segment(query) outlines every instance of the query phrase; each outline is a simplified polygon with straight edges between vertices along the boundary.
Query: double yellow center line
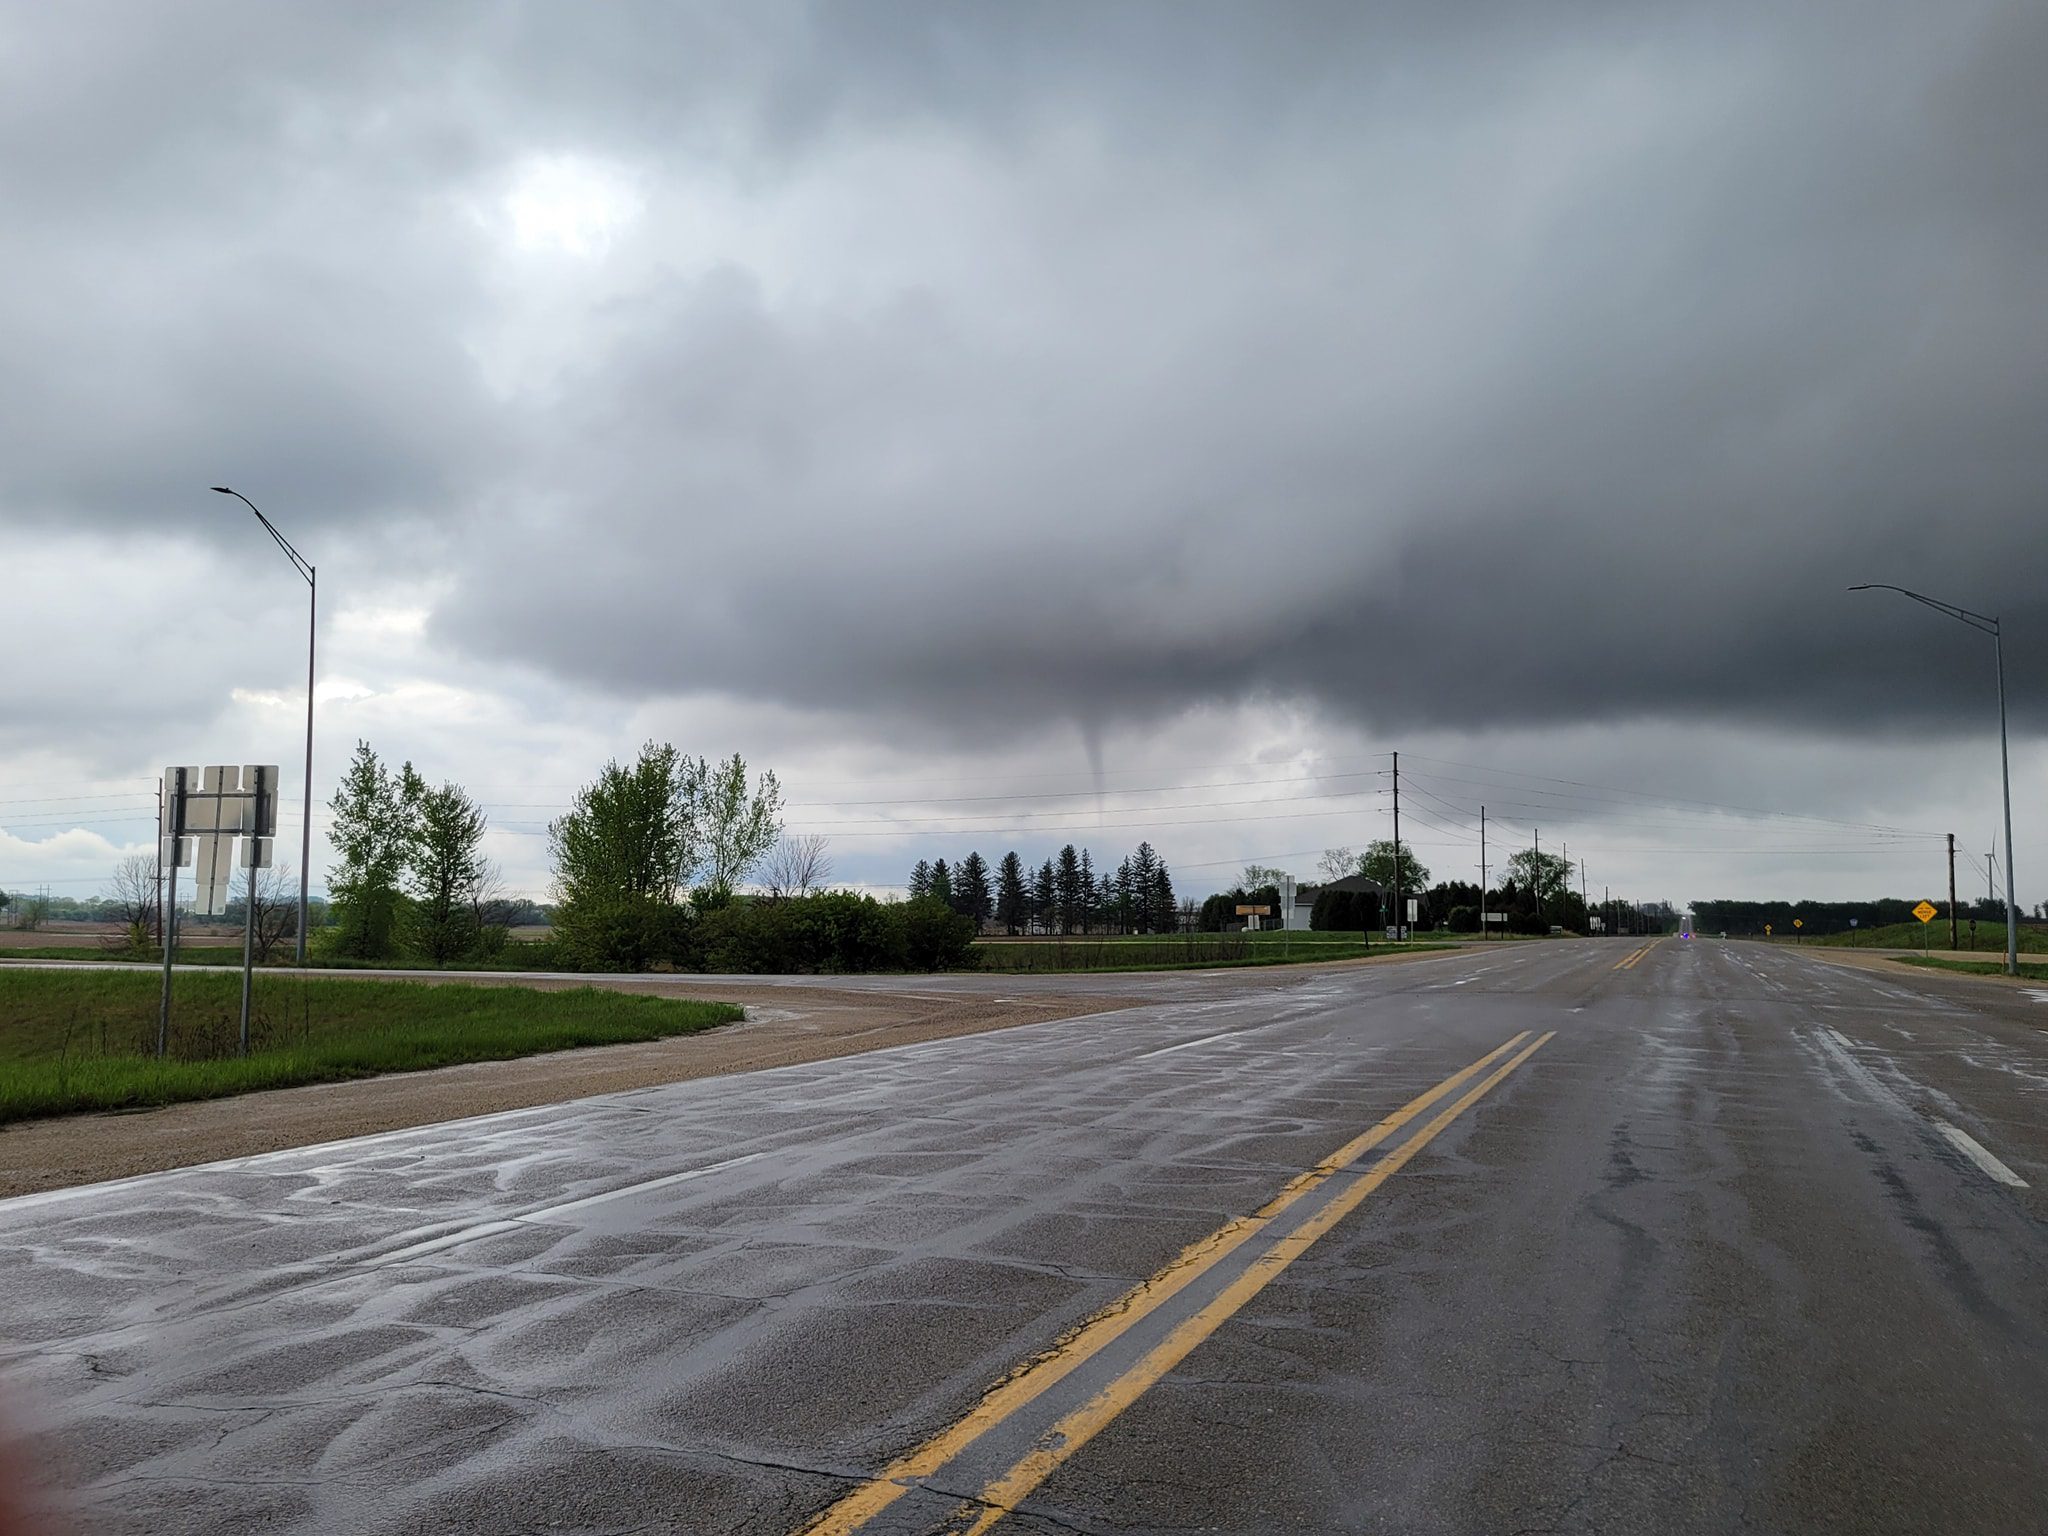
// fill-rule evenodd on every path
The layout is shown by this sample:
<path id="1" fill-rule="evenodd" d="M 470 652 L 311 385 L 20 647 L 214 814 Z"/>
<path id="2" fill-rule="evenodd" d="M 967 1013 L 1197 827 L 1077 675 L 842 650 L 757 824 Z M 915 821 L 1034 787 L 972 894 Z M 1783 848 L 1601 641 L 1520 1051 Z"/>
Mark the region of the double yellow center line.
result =
<path id="1" fill-rule="evenodd" d="M 1235 1252 L 1272 1229 L 1279 1217 L 1441 1101 L 1459 1095 L 1406 1140 L 1314 1211 L 1282 1232 L 1209 1300 L 1177 1323 L 1134 1363 L 1055 1423 L 1028 1452 L 954 1513 L 970 1536 L 989 1530 L 1069 1458 L 1462 1114 L 1554 1037 L 1551 1031 L 1530 1042 L 1526 1030 L 1444 1080 L 1289 1181 L 1274 1197 L 1249 1216 L 1237 1218 L 1186 1249 L 1165 1267 L 1066 1335 L 1052 1349 L 993 1388 L 965 1415 L 835 1502 L 802 1528 L 800 1536 L 849 1536 L 1110 1346 Z"/>
<path id="2" fill-rule="evenodd" d="M 1647 956 L 1655 946 L 1650 944 L 1640 947 L 1610 968 L 1614 970 L 1625 970 L 1634 968 Z"/>

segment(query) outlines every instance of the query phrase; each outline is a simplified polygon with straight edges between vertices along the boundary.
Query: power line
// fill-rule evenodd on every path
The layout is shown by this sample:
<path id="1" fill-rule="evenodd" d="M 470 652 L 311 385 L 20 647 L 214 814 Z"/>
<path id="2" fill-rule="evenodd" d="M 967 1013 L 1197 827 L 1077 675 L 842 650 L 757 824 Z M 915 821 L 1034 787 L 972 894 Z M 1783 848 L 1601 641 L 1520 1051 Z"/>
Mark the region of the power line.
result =
<path id="1" fill-rule="evenodd" d="M 1852 821 L 1678 797 L 1666 796 L 1521 771 L 1435 758 L 1420 754 L 1410 754 L 1417 760 L 1466 769 L 1497 776 L 1489 780 L 1465 780 L 1446 775 L 1433 775 L 1438 781 L 1464 783 L 1483 788 L 1516 788 L 1497 782 L 1500 775 L 1624 796 L 1649 802 L 1652 807 L 1670 809 L 1689 807 L 1753 817 L 1780 818 L 1871 830 L 1897 832 L 1910 836 L 1939 837 L 1945 834 L 1922 832 L 1880 824 Z M 1525 789 L 1520 792 L 1548 796 L 1553 792 Z"/>

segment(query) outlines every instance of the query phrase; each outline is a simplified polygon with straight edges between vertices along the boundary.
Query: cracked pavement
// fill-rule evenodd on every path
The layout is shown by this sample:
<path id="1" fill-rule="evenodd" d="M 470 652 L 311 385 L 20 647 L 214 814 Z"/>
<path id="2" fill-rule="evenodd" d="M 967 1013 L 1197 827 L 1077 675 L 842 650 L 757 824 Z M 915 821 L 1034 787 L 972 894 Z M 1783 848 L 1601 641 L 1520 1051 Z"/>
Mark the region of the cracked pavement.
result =
<path id="1" fill-rule="evenodd" d="M 85 1531 L 794 1531 L 1225 1222 L 1244 1217 L 1363 1129 L 1522 1030 L 1556 1036 L 1289 1264 L 1023 1501 L 1001 1531 L 1987 1532 L 2039 1529 L 2048 1483 L 2048 1009 L 2021 992 L 1944 976 L 1843 967 L 1765 946 L 1668 940 L 1624 972 L 1625 942 L 1502 944 L 1399 966 L 1232 978 L 1117 978 L 1134 1007 L 799 1065 L 641 1089 L 0 1203 L 0 1359 L 10 1410 Z M 1044 1427 L 1019 1415 L 861 1529 L 939 1530 Z M 1140 1327 L 1058 1390 L 1093 1392 L 1144 1343 Z M 1998 1184 L 1936 1130 L 1962 1129 L 2029 1186 Z M 1016 980 L 958 978 L 905 990 L 1018 989 Z"/>

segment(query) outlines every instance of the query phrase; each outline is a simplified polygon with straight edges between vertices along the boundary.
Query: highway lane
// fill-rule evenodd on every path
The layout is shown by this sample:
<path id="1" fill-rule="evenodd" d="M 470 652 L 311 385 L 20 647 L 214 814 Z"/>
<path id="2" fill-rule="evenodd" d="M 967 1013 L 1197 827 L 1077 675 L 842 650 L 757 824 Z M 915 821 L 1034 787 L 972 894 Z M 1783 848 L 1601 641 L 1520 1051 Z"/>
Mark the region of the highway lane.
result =
<path id="1" fill-rule="evenodd" d="M 33 1399 L 41 1451 L 93 1530 L 1059 1531 L 2036 1530 L 2048 1501 L 2047 1010 L 2011 991 L 1832 967 L 1794 951 L 1670 941 L 1505 945 L 1416 964 L 1304 975 L 1147 977 L 1144 1006 L 793 1068 L 640 1091 L 0 1204 L 0 1369 Z"/>

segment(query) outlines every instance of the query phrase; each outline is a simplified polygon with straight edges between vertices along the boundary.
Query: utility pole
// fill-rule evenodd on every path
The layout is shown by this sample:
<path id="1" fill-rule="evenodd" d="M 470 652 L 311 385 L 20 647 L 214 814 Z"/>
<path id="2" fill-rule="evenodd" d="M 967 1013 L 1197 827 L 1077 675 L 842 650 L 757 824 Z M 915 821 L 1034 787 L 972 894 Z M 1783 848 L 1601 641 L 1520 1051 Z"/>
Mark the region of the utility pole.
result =
<path id="1" fill-rule="evenodd" d="M 1587 885 L 1585 863 L 1583 856 L 1580 861 L 1582 909 L 1588 908 L 1587 895 Z"/>
<path id="2" fill-rule="evenodd" d="M 1952 832 L 1947 835 L 1948 882 L 1949 902 L 1950 951 L 1954 952 L 1958 947 L 1955 874 L 1955 837 Z"/>
<path id="3" fill-rule="evenodd" d="M 1489 938 L 1487 918 L 1487 876 L 1486 809 L 1483 804 L 1480 809 L 1480 842 L 1481 852 L 1480 859 L 1481 927 L 1482 939 Z"/>
<path id="4" fill-rule="evenodd" d="M 1397 937 L 1405 937 L 1405 908 L 1402 898 L 1402 868 L 1399 814 L 1399 787 L 1398 750 L 1392 755 L 1394 865 L 1394 926 Z"/>
<path id="5" fill-rule="evenodd" d="M 1541 870 L 1540 837 L 1540 828 L 1532 828 L 1532 834 L 1534 853 L 1534 871 L 1532 875 L 1537 919 L 1540 930 L 1548 931 L 1543 922 L 1543 900 Z"/>

